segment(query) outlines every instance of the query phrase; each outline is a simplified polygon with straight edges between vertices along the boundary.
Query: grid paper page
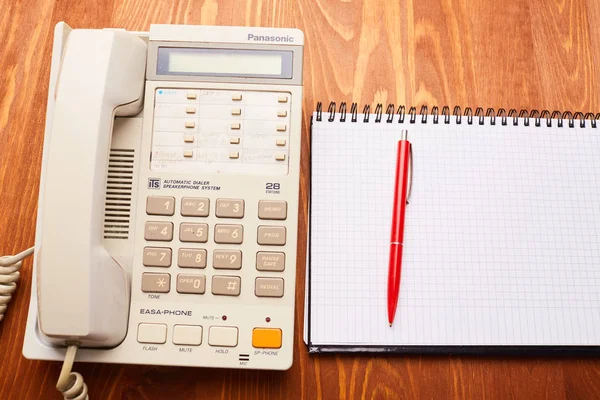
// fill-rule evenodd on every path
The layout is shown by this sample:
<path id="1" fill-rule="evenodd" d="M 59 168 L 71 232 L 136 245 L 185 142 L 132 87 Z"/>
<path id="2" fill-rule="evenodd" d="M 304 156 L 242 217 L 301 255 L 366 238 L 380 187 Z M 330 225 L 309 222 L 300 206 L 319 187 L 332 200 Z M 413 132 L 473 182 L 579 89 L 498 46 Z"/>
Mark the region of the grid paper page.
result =
<path id="1" fill-rule="evenodd" d="M 372 115 L 369 123 L 329 122 L 325 112 L 321 123 L 313 116 L 312 141 L 310 269 L 311 283 L 311 343 L 320 345 L 600 345 L 600 129 L 562 128 L 531 127 L 492 125 L 487 118 L 484 126 L 461 124 L 433 124 L 430 116 L 427 124 L 376 123 Z M 387 322 L 387 281 L 391 216 L 397 142 L 401 129 L 408 129 L 414 155 L 413 192 L 407 209 L 400 299 L 393 328 Z"/>

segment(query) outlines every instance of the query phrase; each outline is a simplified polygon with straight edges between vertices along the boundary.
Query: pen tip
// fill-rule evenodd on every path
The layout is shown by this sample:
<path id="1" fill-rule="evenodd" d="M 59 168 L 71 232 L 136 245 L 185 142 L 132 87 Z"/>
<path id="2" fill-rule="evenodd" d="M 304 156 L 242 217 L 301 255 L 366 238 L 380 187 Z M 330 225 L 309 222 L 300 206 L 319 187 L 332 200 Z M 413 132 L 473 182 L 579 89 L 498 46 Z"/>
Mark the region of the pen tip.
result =
<path id="1" fill-rule="evenodd" d="M 392 327 L 392 323 L 389 323 L 389 326 Z"/>

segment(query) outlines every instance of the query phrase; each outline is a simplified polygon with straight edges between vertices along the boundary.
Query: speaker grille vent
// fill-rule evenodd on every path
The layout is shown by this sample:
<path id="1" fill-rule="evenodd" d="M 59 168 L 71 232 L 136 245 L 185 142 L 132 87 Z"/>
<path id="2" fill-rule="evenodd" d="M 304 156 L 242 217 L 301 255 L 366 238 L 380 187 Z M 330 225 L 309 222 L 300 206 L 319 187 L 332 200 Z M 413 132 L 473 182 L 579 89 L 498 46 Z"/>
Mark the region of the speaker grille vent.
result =
<path id="1" fill-rule="evenodd" d="M 135 153 L 134 149 L 111 149 L 110 153 L 107 180 L 104 225 L 104 239 L 118 239 L 125 240 L 129 238 L 130 230 L 131 209 Z"/>

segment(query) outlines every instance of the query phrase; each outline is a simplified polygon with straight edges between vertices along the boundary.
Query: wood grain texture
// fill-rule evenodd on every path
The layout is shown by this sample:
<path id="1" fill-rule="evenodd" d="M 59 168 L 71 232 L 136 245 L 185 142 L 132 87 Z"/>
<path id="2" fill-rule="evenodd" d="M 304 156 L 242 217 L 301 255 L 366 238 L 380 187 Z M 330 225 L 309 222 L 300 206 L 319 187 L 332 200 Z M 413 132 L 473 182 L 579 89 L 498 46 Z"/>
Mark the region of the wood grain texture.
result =
<path id="1" fill-rule="evenodd" d="M 0 15 L 0 240 L 0 254 L 11 254 L 33 245 L 53 27 L 61 19 L 76 27 L 121 27 L 132 30 L 148 30 L 150 23 L 169 23 L 298 27 L 306 34 L 304 85 L 303 171 L 309 171 L 308 122 L 317 101 L 354 101 L 361 104 L 388 103 L 412 105 L 574 110 L 598 113 L 600 104 L 600 3 L 595 0 L 408 0 L 393 1 L 259 0 L 202 1 L 184 0 L 3 0 Z M 257 399 L 508 398 L 590 399 L 600 397 L 600 361 L 593 358 L 544 358 L 371 355 L 331 355 L 309 356 L 301 339 L 305 243 L 302 239 L 299 248 L 296 320 L 296 355 L 293 367 L 287 372 L 269 372 L 97 364 L 75 365 L 84 376 L 95 398 L 138 399 Z M 20 285 L 6 317 L 0 327 L 0 399 L 21 398 L 60 398 L 54 387 L 60 367 L 59 363 L 26 360 L 21 354 L 31 283 L 31 258 L 25 264 Z M 310 176 L 302 174 L 300 229 L 303 238 L 307 224 L 307 189 Z"/>

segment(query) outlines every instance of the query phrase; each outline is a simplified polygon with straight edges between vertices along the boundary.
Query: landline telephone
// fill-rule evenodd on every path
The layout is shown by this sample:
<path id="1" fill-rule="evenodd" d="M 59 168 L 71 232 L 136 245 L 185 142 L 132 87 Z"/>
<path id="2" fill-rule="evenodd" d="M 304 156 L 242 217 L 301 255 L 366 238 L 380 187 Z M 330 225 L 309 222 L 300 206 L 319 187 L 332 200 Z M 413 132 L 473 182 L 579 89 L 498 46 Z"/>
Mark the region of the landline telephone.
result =
<path id="1" fill-rule="evenodd" d="M 77 361 L 282 370 L 290 367 L 293 360 L 295 283 L 301 131 L 303 32 L 293 29 L 175 25 L 152 25 L 149 32 L 129 32 L 118 29 L 72 29 L 63 22 L 55 26 L 34 258 L 34 279 L 37 290 L 32 290 L 23 353 L 28 358 L 36 359 L 72 361 L 77 347 Z M 58 383 L 66 390 L 83 392 L 81 377 L 71 374 L 71 383 Z"/>

